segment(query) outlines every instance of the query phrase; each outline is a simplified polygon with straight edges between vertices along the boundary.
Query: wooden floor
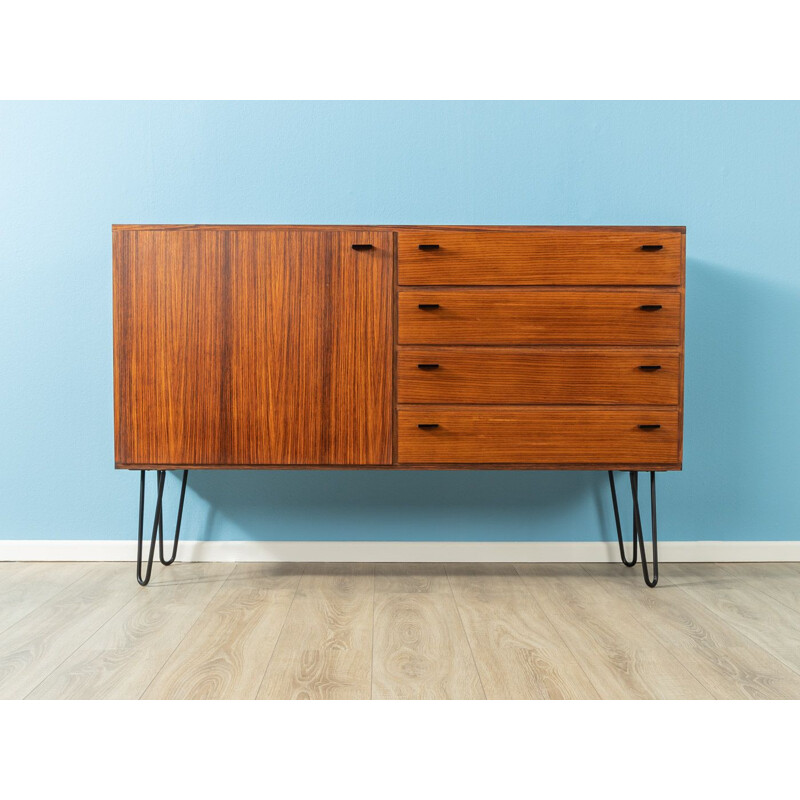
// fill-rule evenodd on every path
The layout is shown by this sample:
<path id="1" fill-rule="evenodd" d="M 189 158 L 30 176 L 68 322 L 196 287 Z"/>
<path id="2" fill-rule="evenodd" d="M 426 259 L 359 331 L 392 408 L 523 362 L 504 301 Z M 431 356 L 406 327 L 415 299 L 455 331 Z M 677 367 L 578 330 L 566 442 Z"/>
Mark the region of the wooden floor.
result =
<path id="1" fill-rule="evenodd" d="M 0 563 L 0 698 L 293 699 L 483 699 L 604 698 L 625 699 L 800 698 L 800 564 L 662 564 L 661 584 L 654 591 L 643 587 L 640 570 L 601 564 L 177 564 L 167 569 L 156 566 L 153 581 L 145 590 L 137 585 L 131 563 Z"/>

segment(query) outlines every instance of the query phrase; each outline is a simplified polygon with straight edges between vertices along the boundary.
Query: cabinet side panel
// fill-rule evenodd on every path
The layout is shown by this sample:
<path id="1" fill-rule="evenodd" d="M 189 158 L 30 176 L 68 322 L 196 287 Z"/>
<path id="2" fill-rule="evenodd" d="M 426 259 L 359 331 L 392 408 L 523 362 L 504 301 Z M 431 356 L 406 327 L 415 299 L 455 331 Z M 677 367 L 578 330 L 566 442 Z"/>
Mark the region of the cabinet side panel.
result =
<path id="1" fill-rule="evenodd" d="M 225 417 L 218 412 L 228 401 L 224 365 L 227 341 L 218 334 L 226 283 L 225 233 L 216 231 L 114 231 L 114 299 L 116 462 L 120 464 L 218 463 L 225 459 Z"/>
<path id="2" fill-rule="evenodd" d="M 680 369 L 679 404 L 679 453 L 678 460 L 682 465 L 683 454 L 684 398 L 685 362 L 685 323 L 686 301 L 685 297 L 686 289 L 686 234 L 684 230 L 681 236 L 681 286 L 680 288 L 682 297 L 681 308 L 681 312 Z"/>

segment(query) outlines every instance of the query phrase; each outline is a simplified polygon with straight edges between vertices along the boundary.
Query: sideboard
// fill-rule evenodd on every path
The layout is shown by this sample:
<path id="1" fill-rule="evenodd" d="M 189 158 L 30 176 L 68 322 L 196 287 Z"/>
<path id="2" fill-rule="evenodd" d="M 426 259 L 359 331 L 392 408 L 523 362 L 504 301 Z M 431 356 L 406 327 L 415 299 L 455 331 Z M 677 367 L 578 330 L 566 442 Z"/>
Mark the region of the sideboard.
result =
<path id="1" fill-rule="evenodd" d="M 137 578 L 143 586 L 150 580 L 157 540 L 162 565 L 175 561 L 189 469 L 515 469 L 604 470 L 608 473 L 621 559 L 629 567 L 641 560 L 645 582 L 654 587 L 658 579 L 655 474 L 682 466 L 685 227 L 114 225 L 113 232 L 115 467 L 140 471 Z M 172 552 L 165 553 L 163 498 L 166 470 L 183 471 Z M 633 556 L 626 554 L 613 471 L 628 471 L 632 498 Z M 648 568 L 638 493 L 639 472 L 649 472 L 652 568 Z M 147 555 L 144 551 L 145 475 L 156 474 L 156 507 Z"/>

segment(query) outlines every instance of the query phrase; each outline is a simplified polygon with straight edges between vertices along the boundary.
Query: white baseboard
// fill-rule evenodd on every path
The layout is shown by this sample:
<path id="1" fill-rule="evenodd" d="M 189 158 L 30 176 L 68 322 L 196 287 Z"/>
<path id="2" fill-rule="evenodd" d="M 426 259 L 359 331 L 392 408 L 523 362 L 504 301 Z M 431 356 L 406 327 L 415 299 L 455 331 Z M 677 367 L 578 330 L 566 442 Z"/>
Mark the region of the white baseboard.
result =
<path id="1" fill-rule="evenodd" d="M 615 562 L 620 559 L 616 542 L 421 542 L 397 541 L 348 542 L 340 541 L 218 541 L 206 542 L 188 540 L 180 543 L 178 557 L 179 561 L 228 562 L 345 562 Z M 800 541 L 667 541 L 659 543 L 659 559 L 663 562 L 685 562 L 800 561 Z M 136 557 L 136 541 L 41 540 L 0 541 L 0 561 L 133 561 Z"/>

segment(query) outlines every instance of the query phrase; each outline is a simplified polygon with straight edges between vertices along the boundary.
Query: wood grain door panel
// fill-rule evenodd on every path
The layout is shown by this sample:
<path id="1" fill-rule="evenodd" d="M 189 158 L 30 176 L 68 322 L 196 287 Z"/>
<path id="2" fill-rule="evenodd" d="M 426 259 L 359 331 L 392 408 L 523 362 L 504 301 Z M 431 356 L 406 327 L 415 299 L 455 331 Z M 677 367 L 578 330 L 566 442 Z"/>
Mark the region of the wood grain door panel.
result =
<path id="1" fill-rule="evenodd" d="M 405 289 L 398 292 L 398 343 L 403 344 L 435 344 L 514 345 L 537 344 L 614 345 L 679 345 L 681 336 L 681 295 L 679 291 L 662 289 L 597 290 L 477 289 Z M 655 305 L 658 310 L 645 310 Z"/>
<path id="2" fill-rule="evenodd" d="M 679 413 L 677 409 L 657 410 L 653 409 L 615 410 L 588 408 L 536 408 L 526 407 L 409 405 L 398 407 L 398 462 L 402 464 L 493 464 L 584 465 L 595 468 L 602 465 L 636 464 L 640 465 L 679 466 Z M 643 430 L 640 425 L 661 426 Z"/>
<path id="3" fill-rule="evenodd" d="M 648 231 L 601 229 L 583 229 L 499 231 L 423 229 L 398 231 L 398 276 L 400 285 L 679 285 L 682 281 L 682 233 L 678 231 Z"/>
<path id="4" fill-rule="evenodd" d="M 678 405 L 679 400 L 680 376 L 680 355 L 677 349 L 617 348 L 451 347 L 405 347 L 399 348 L 397 355 L 397 399 L 399 403 L 476 404 L 582 404 Z"/>
<path id="5" fill-rule="evenodd" d="M 389 464 L 391 460 L 392 329 L 392 234 L 385 231 L 320 231 L 305 229 L 198 229 L 114 231 L 114 282 L 116 458 L 119 465 Z M 372 244 L 372 250 L 354 251 L 353 243 Z"/>

